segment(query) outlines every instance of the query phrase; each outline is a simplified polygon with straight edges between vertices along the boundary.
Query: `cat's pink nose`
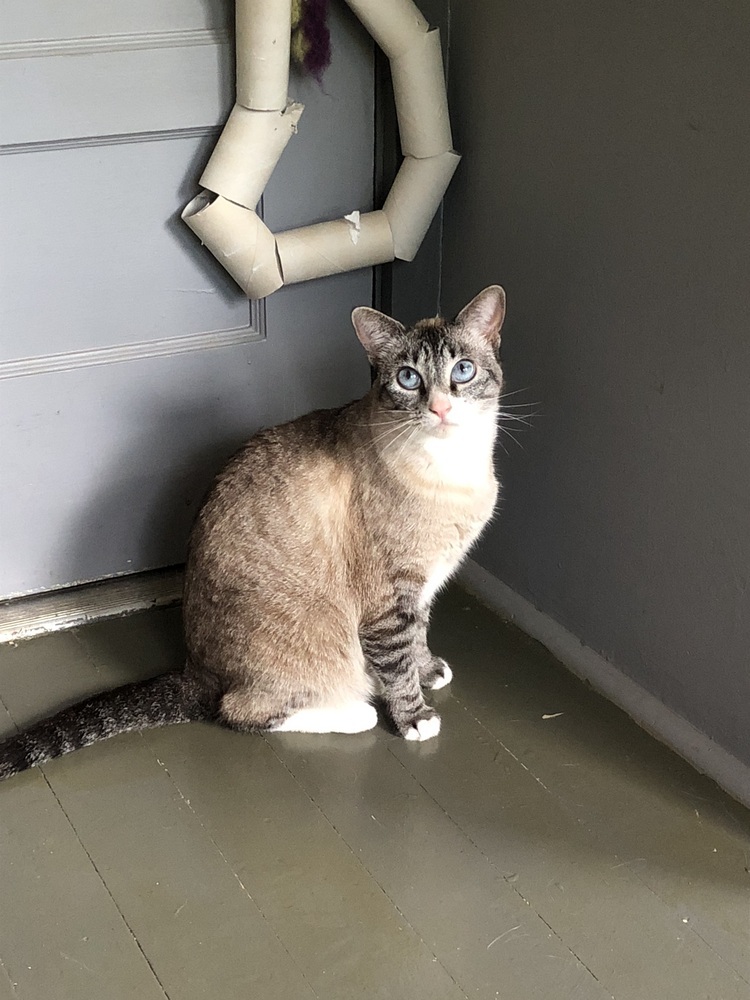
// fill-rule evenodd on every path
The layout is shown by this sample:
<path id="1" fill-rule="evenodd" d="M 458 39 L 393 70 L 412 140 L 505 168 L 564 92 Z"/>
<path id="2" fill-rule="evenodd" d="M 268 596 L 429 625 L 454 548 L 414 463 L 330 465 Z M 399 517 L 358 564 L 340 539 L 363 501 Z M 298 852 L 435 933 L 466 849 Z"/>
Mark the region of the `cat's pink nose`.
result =
<path id="1" fill-rule="evenodd" d="M 447 414 L 451 411 L 452 405 L 449 397 L 441 394 L 439 395 L 435 395 L 430 401 L 429 405 L 430 411 L 434 413 L 443 421 L 445 421 Z"/>

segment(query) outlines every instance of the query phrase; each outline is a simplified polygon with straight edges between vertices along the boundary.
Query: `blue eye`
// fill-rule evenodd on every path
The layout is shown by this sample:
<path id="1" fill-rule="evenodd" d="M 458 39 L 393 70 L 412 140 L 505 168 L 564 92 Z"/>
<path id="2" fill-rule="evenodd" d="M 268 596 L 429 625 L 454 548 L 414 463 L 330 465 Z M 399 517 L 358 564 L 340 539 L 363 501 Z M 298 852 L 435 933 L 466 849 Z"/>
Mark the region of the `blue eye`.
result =
<path id="1" fill-rule="evenodd" d="M 451 374 L 451 380 L 455 383 L 465 383 L 472 380 L 476 373 L 476 367 L 474 363 L 466 358 L 457 362 L 453 368 Z"/>
<path id="2" fill-rule="evenodd" d="M 421 377 L 417 371 L 410 367 L 402 367 L 397 374 L 397 383 L 403 388 L 409 390 L 415 390 L 421 385 L 422 381 Z"/>

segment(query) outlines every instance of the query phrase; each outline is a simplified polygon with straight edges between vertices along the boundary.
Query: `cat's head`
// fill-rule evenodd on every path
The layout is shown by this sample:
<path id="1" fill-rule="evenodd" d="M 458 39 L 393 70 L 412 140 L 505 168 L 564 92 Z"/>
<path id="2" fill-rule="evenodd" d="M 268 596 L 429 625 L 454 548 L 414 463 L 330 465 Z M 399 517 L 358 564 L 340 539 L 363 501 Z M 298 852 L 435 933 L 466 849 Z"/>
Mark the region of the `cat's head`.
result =
<path id="1" fill-rule="evenodd" d="M 409 417 L 429 435 L 439 437 L 448 436 L 481 420 L 494 419 L 502 389 L 502 372 L 499 360 L 500 333 L 505 313 L 505 295 L 501 286 L 493 285 L 478 294 L 452 322 L 439 318 L 423 320 L 410 328 L 372 308 L 360 307 L 353 311 L 352 318 L 355 329 L 375 371 L 375 388 L 382 409 Z"/>

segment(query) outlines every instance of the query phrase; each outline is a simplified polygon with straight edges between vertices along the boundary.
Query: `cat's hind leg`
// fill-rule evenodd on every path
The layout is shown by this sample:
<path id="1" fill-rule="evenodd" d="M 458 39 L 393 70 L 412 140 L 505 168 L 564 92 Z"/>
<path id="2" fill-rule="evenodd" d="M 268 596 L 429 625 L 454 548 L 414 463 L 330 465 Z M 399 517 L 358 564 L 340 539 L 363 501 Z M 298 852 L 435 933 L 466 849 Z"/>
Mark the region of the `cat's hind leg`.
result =
<path id="1" fill-rule="evenodd" d="M 300 708 L 284 708 L 280 698 L 263 697 L 249 688 L 234 690 L 224 696 L 219 713 L 219 721 L 230 728 L 242 731 L 300 732 L 311 733 L 359 733 L 374 728 L 378 720 L 376 708 L 367 701 L 354 699 L 333 705 L 312 705 Z"/>
<path id="2" fill-rule="evenodd" d="M 269 731 L 276 732 L 327 733 L 356 733 L 373 729 L 377 722 L 377 712 L 373 705 L 363 701 L 355 701 L 341 706 L 329 707 L 309 707 L 295 711 L 285 719 L 271 726 Z"/>
<path id="3" fill-rule="evenodd" d="M 219 719 L 233 729 L 317 733 L 355 733 L 371 729 L 377 724 L 377 712 L 371 703 L 373 683 L 367 671 L 356 628 L 344 611 L 322 598 L 313 602 L 311 595 L 292 594 L 279 605 L 269 604 L 261 621 L 232 653 L 232 663 L 239 664 L 234 685 L 222 696 Z"/>

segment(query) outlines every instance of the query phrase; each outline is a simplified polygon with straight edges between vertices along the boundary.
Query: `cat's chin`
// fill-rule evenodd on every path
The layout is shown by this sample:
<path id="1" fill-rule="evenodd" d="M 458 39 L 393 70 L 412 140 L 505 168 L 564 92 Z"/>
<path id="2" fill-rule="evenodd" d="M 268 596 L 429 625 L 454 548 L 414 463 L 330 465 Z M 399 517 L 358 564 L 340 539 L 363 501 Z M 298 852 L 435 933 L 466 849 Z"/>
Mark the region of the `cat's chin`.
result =
<path id="1" fill-rule="evenodd" d="M 446 423 L 442 422 L 434 425 L 429 425 L 426 429 L 427 435 L 440 439 L 449 438 L 460 432 L 462 425 L 458 423 Z"/>

